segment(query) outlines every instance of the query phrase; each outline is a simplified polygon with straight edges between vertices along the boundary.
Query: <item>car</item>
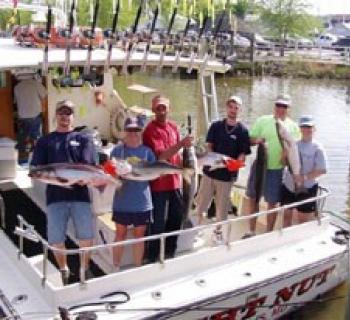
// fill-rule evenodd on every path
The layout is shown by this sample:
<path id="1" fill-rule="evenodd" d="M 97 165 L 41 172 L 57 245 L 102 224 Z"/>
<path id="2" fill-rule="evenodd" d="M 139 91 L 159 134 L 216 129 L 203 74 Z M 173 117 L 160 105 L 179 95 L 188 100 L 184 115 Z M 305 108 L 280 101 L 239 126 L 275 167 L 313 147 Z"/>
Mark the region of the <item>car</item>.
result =
<path id="1" fill-rule="evenodd" d="M 331 48 L 336 41 L 338 40 L 338 37 L 334 35 L 330 34 L 323 34 L 316 38 L 314 42 L 314 43 L 316 47 L 325 48 Z"/>
<path id="2" fill-rule="evenodd" d="M 307 38 L 299 36 L 296 36 L 292 37 L 288 37 L 287 39 L 288 45 L 288 47 L 296 48 L 302 48 L 311 49 L 314 45 L 313 41 Z"/>
<path id="3" fill-rule="evenodd" d="M 341 51 L 350 50 L 350 38 L 349 36 L 347 37 L 341 38 L 337 40 L 337 41 L 332 44 L 333 48 L 337 51 Z"/>

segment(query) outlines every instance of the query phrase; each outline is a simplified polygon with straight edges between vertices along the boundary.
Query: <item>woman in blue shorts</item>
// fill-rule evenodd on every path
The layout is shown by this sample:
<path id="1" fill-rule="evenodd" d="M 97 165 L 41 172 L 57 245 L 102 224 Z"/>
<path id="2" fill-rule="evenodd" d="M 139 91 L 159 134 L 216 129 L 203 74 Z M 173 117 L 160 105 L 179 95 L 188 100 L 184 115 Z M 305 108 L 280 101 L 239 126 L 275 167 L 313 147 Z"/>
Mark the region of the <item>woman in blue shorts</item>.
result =
<path id="1" fill-rule="evenodd" d="M 116 191 L 113 202 L 113 215 L 112 219 L 116 224 L 116 232 L 115 241 L 119 242 L 125 240 L 127 235 L 127 228 L 130 224 L 134 226 L 133 233 L 135 238 L 140 238 L 144 236 L 151 214 L 153 208 L 149 184 L 147 181 L 136 181 L 124 180 L 121 189 Z M 125 134 L 124 141 L 113 149 L 111 153 L 111 158 L 127 159 L 129 163 L 134 164 L 140 161 L 153 162 L 157 159 L 152 150 L 142 144 L 142 130 L 144 125 L 142 117 L 134 118 L 126 118 L 124 126 Z M 139 267 L 142 263 L 144 252 L 144 241 L 133 245 L 133 252 L 135 265 Z M 116 246 L 113 252 L 113 262 L 116 268 L 120 267 L 123 251 L 123 246 Z"/>

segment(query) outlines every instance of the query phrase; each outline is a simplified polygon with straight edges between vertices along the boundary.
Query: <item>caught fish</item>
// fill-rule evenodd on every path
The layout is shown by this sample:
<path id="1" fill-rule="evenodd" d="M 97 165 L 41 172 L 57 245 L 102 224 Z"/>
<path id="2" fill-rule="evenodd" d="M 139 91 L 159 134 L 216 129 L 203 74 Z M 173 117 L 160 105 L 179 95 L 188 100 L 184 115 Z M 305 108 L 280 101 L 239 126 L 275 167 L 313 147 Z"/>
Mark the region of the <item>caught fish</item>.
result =
<path id="1" fill-rule="evenodd" d="M 31 178 L 41 181 L 45 183 L 70 188 L 72 185 L 77 184 L 97 185 L 101 187 L 101 192 L 103 189 L 103 184 L 114 184 L 118 189 L 121 185 L 121 181 L 116 176 L 116 170 L 114 173 L 115 177 L 105 172 L 104 169 L 93 165 L 73 163 L 58 163 L 52 164 L 38 166 L 30 170 L 28 174 Z"/>
<path id="2" fill-rule="evenodd" d="M 255 181 L 254 185 L 255 189 L 255 212 L 259 212 L 259 205 L 261 197 L 263 193 L 263 190 L 267 165 L 267 152 L 265 143 L 259 143 L 257 147 L 257 148 L 256 158 L 253 164 L 253 168 L 255 176 Z"/>
<path id="3" fill-rule="evenodd" d="M 142 181 L 147 181 L 154 180 L 164 175 L 173 174 L 182 174 L 185 180 L 190 181 L 190 177 L 194 170 L 190 169 L 182 168 L 178 166 L 172 164 L 166 161 L 156 161 L 151 163 L 140 161 L 139 162 L 131 165 L 131 172 L 124 173 L 120 172 L 117 174 L 121 177 L 127 180 Z M 128 161 L 124 159 L 115 159 L 117 164 L 117 168 L 125 164 Z"/>
<path id="4" fill-rule="evenodd" d="M 209 167 L 209 171 L 212 171 L 217 169 L 226 168 L 230 171 L 237 171 L 242 167 L 244 166 L 244 162 L 240 160 L 234 159 L 228 156 L 219 153 L 213 152 L 205 152 L 205 153 L 197 156 L 198 160 L 198 167 L 202 169 L 205 166 Z"/>
<path id="5" fill-rule="evenodd" d="M 280 141 L 282 148 L 286 150 L 287 154 L 287 164 L 291 173 L 295 175 L 299 175 L 301 170 L 301 166 L 300 162 L 299 153 L 296 141 L 288 131 L 280 120 L 276 120 L 276 129 L 279 141 Z"/>

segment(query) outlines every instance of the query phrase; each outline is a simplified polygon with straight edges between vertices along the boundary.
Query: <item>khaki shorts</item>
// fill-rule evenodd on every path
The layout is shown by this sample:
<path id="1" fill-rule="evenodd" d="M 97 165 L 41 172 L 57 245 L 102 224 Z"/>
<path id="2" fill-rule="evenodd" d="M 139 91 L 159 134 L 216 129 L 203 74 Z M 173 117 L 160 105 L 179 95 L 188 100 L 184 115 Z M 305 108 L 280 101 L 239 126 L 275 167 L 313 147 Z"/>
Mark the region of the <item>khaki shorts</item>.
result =
<path id="1" fill-rule="evenodd" d="M 198 193 L 196 200 L 197 208 L 197 214 L 200 215 L 207 211 L 211 202 L 213 197 L 215 197 L 216 211 L 216 217 L 217 221 L 221 221 L 227 219 L 228 212 L 230 208 L 230 195 L 232 186 L 235 181 L 223 181 L 217 180 L 210 178 L 204 174 L 202 177 Z"/>

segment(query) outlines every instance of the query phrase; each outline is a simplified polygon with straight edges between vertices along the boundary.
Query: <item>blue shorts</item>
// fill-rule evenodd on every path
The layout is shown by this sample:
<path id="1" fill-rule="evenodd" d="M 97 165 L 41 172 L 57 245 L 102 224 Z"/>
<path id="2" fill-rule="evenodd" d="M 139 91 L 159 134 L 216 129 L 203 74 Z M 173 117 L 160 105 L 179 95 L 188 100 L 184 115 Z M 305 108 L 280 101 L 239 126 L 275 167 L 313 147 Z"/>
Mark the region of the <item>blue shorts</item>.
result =
<path id="1" fill-rule="evenodd" d="M 94 238 L 93 217 L 90 203 L 86 202 L 55 202 L 48 205 L 47 216 L 47 235 L 49 244 L 60 244 L 65 242 L 67 227 L 69 218 L 72 218 L 75 230 L 75 235 L 78 240 L 90 240 Z"/>
<path id="2" fill-rule="evenodd" d="M 113 212 L 112 221 L 113 221 L 118 224 L 124 225 L 125 226 L 132 225 L 136 227 L 146 225 L 150 222 L 151 212 L 152 212 L 150 209 L 149 211 L 139 212 Z"/>
<path id="3" fill-rule="evenodd" d="M 282 179 L 283 169 L 268 169 L 266 171 L 264 185 L 263 190 L 263 194 L 265 201 L 272 204 L 279 203 L 281 200 L 281 195 Z M 255 170 L 251 170 L 248 182 L 247 190 L 246 195 L 250 198 L 256 198 L 255 191 L 255 178 L 253 172 Z"/>

